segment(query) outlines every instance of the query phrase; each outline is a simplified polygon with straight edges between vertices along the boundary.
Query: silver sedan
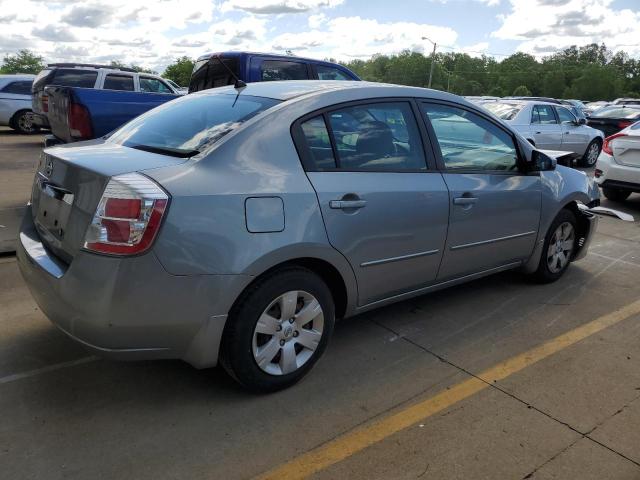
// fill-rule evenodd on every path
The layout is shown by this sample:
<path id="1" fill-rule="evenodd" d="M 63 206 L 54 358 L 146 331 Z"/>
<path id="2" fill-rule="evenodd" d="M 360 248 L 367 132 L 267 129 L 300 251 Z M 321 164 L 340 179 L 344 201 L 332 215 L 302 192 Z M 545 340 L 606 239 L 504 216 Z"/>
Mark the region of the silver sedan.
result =
<path id="1" fill-rule="evenodd" d="M 579 119 L 567 108 L 560 105 L 550 103 L 533 101 L 503 101 L 484 103 L 482 106 L 507 123 L 514 129 L 520 133 L 531 143 L 541 149 L 547 150 L 571 152 L 578 158 L 582 166 L 591 167 L 595 164 L 602 148 L 604 136 L 599 130 L 587 126 L 585 119 Z"/>
<path id="2" fill-rule="evenodd" d="M 135 119 L 106 138 L 45 149 L 34 181 L 32 199 L 19 234 L 18 261 L 24 278 L 41 309 L 63 332 L 98 354 L 121 359 L 180 358 L 199 368 L 220 364 L 244 386 L 255 391 L 271 391 L 292 385 L 310 370 L 326 348 L 335 320 L 505 270 L 518 269 L 544 283 L 559 279 L 573 261 L 585 256 L 597 219 L 579 206 L 598 203 L 598 187 L 582 172 L 561 167 L 506 124 L 460 97 L 433 90 L 358 82 L 295 81 L 256 83 L 237 89 L 230 87 L 207 90 L 173 100 Z"/>

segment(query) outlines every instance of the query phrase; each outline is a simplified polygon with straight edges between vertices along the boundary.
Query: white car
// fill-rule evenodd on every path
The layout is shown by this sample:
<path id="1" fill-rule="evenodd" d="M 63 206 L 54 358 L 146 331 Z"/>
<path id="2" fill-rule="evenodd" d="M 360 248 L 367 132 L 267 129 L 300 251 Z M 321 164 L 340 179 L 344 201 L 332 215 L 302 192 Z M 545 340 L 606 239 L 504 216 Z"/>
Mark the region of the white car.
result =
<path id="1" fill-rule="evenodd" d="M 596 162 L 601 150 L 605 135 L 600 131 L 586 125 L 586 119 L 579 119 L 567 108 L 561 105 L 538 101 L 503 100 L 501 101 L 484 103 L 482 106 L 499 118 L 506 122 L 539 149 L 570 152 L 579 159 L 581 166 L 592 167 Z"/>
<path id="2" fill-rule="evenodd" d="M 33 123 L 33 119 L 31 107 L 31 88 L 33 80 L 36 76 L 25 74 L 17 74 L 15 75 L 0 75 L 0 126 L 8 126 L 17 131 L 26 134 L 35 132 L 38 128 Z"/>
<path id="3" fill-rule="evenodd" d="M 605 197 L 614 201 L 622 201 L 628 198 L 631 193 L 640 191 L 640 121 L 605 139 L 602 151 L 598 159 L 594 176 L 596 181 L 602 189 Z"/>

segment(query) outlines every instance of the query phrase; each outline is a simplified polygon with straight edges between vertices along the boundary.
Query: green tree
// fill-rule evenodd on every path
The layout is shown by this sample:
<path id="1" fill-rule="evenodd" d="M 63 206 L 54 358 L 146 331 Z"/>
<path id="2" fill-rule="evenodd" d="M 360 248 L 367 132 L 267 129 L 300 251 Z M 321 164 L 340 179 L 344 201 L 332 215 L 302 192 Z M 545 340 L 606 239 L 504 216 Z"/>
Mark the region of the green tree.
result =
<path id="1" fill-rule="evenodd" d="M 554 69 L 545 74 L 542 84 L 542 91 L 545 96 L 556 98 L 562 98 L 563 93 L 567 85 L 564 74 L 561 70 Z"/>
<path id="2" fill-rule="evenodd" d="M 0 68 L 0 73 L 11 74 L 23 73 L 28 74 L 36 74 L 45 68 L 43 57 L 36 55 L 28 50 L 24 49 L 13 55 L 6 55 L 2 65 Z"/>
<path id="3" fill-rule="evenodd" d="M 177 59 L 164 70 L 162 76 L 173 81 L 181 86 L 185 86 L 189 85 L 191 74 L 193 70 L 195 62 L 191 58 L 184 56 Z"/>
<path id="4" fill-rule="evenodd" d="M 501 97 L 505 96 L 504 91 L 500 86 L 496 85 L 489 90 L 488 95 L 491 96 Z"/>
<path id="5" fill-rule="evenodd" d="M 157 74 L 157 72 L 153 70 L 133 64 L 128 65 L 122 62 L 118 61 L 112 60 L 109 65 L 112 67 L 117 68 L 128 68 L 140 73 L 144 73 Z"/>
<path id="6" fill-rule="evenodd" d="M 521 86 L 516 87 L 513 92 L 513 96 L 531 96 L 532 94 L 530 90 L 524 85 L 519 85 Z"/>

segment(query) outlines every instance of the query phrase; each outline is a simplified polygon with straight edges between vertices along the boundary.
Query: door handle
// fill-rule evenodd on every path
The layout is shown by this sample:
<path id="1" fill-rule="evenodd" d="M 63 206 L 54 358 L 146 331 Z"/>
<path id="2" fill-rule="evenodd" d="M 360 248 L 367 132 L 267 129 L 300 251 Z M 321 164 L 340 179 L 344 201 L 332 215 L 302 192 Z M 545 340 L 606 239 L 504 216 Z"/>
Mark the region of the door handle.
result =
<path id="1" fill-rule="evenodd" d="M 542 134 L 542 132 L 540 131 L 535 131 L 534 134 Z"/>
<path id="2" fill-rule="evenodd" d="M 456 205 L 470 205 L 474 204 L 478 201 L 478 197 L 457 197 L 453 199 L 453 203 Z"/>
<path id="3" fill-rule="evenodd" d="M 566 131 L 563 133 L 566 135 L 571 133 L 572 132 Z"/>
<path id="4" fill-rule="evenodd" d="M 357 209 L 365 207 L 367 202 L 364 200 L 332 200 L 328 203 L 331 209 Z"/>

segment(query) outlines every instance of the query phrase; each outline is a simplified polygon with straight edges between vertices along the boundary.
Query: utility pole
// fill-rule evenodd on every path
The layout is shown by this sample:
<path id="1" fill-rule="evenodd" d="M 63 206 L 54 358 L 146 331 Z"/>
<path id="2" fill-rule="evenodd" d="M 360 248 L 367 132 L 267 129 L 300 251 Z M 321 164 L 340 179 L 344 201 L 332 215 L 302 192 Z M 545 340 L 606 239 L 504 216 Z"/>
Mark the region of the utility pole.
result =
<path id="1" fill-rule="evenodd" d="M 431 62 L 430 71 L 429 75 L 428 88 L 431 88 L 435 61 L 435 56 L 437 44 L 428 38 L 426 37 L 422 37 L 422 40 L 426 40 L 433 44 L 433 48 L 431 58 Z"/>

